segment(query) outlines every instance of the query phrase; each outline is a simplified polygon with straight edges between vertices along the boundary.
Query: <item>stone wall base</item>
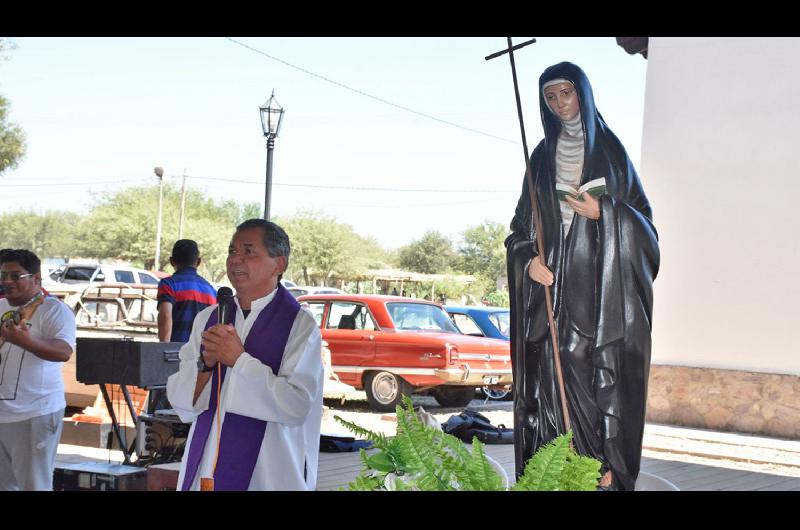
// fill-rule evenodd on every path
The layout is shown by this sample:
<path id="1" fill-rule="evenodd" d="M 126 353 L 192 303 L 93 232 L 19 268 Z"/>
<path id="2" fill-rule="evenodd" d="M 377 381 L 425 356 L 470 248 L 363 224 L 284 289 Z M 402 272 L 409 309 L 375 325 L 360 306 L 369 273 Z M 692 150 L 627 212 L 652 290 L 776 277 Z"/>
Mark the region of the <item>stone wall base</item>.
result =
<path id="1" fill-rule="evenodd" d="M 723 431 L 747 433 L 783 438 L 800 439 L 800 376 L 717 369 L 659 365 L 652 365 L 649 381 L 646 421 L 652 422 Z"/>

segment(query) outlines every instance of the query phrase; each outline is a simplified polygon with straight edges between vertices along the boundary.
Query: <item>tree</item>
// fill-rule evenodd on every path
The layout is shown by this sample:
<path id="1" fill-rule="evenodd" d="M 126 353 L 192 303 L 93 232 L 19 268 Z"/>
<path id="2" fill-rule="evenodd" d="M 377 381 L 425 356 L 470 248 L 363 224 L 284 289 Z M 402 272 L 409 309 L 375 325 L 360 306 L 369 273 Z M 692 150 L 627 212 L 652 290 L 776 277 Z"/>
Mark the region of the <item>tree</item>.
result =
<path id="1" fill-rule="evenodd" d="M 68 257 L 74 254 L 76 239 L 76 226 L 82 217 L 77 213 L 67 212 L 50 211 L 40 214 L 33 211 L 22 211 L 10 213 L 0 214 L 0 224 L 3 228 L 0 238 L 0 248 L 21 248 L 31 250 L 41 258 L 52 257 Z"/>
<path id="2" fill-rule="evenodd" d="M 158 185 L 128 188 L 120 192 L 103 194 L 78 228 L 79 240 L 76 249 L 86 257 L 111 258 L 129 261 L 140 266 L 152 265 L 155 253 L 158 195 Z M 185 213 L 184 238 L 197 241 L 202 256 L 201 273 L 216 283 L 225 277 L 226 270 L 227 248 L 236 225 L 247 218 L 258 217 L 259 205 L 255 203 L 240 205 L 234 201 L 216 202 L 195 189 L 187 188 Z M 178 239 L 180 202 L 180 189 L 169 183 L 164 183 L 163 221 L 159 269 L 164 270 L 168 264 L 173 244 Z"/>
<path id="3" fill-rule="evenodd" d="M 457 264 L 457 256 L 449 239 L 437 231 L 427 231 L 420 240 L 415 240 L 399 249 L 399 264 L 401 268 L 422 273 L 437 274 L 448 272 Z"/>
<path id="4" fill-rule="evenodd" d="M 335 277 L 345 279 L 358 276 L 369 268 L 384 265 L 386 260 L 385 252 L 374 239 L 362 237 L 355 233 L 351 226 L 338 222 L 332 217 L 315 210 L 303 210 L 290 217 L 275 219 L 275 222 L 284 228 L 289 236 L 292 249 L 287 272 L 287 276 L 299 281 L 301 277 L 304 284 L 309 285 L 317 283 L 327 284 Z"/>
<path id="5" fill-rule="evenodd" d="M 7 121 L 9 109 L 9 101 L 0 94 L 0 175 L 6 170 L 16 168 L 21 160 L 24 156 L 26 150 L 25 135 L 24 131 L 18 126 Z M 4 59 L 6 50 L 10 50 L 14 48 L 14 44 L 4 38 L 0 38 L 0 60 Z"/>
<path id="6" fill-rule="evenodd" d="M 463 235 L 463 242 L 460 246 L 459 251 L 462 261 L 462 268 L 467 273 L 486 277 L 494 281 L 506 274 L 506 261 L 504 241 L 507 234 L 503 224 L 487 220 L 480 225 L 466 229 Z"/>

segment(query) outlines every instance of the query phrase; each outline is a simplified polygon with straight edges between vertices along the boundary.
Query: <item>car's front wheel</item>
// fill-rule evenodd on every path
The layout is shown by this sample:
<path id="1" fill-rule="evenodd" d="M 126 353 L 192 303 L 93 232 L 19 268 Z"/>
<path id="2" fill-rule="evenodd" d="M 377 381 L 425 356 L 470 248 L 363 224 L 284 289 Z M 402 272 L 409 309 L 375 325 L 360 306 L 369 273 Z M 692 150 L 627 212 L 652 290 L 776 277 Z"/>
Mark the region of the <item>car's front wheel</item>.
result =
<path id="1" fill-rule="evenodd" d="M 403 395 L 410 395 L 412 392 L 412 387 L 402 378 L 389 372 L 383 371 L 371 372 L 366 376 L 365 385 L 365 391 L 368 402 L 373 410 L 381 412 L 395 412 L 397 404 L 401 404 Z"/>
<path id="2" fill-rule="evenodd" d="M 431 390 L 431 393 L 438 403 L 445 407 L 463 407 L 469 404 L 474 398 L 475 388 L 471 387 L 451 386 L 440 386 Z"/>

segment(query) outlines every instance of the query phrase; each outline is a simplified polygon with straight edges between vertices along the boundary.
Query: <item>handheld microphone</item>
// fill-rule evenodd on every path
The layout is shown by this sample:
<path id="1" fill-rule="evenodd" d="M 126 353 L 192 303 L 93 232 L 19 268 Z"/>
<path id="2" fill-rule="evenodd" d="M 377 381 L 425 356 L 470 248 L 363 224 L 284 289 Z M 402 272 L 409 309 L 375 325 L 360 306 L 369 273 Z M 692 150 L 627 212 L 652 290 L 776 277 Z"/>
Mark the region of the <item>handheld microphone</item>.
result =
<path id="1" fill-rule="evenodd" d="M 223 286 L 219 288 L 216 295 L 219 307 L 218 317 L 218 322 L 221 324 L 229 324 L 230 320 L 231 300 L 232 302 L 233 292 L 231 288 Z"/>

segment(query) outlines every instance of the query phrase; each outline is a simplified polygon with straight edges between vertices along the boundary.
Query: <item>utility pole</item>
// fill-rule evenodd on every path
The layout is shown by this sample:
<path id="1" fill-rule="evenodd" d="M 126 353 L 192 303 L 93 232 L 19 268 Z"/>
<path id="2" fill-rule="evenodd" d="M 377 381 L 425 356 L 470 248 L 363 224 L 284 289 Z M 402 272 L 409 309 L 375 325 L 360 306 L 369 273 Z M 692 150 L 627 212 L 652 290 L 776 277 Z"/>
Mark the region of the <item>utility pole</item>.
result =
<path id="1" fill-rule="evenodd" d="M 163 192 L 163 176 L 164 170 L 160 167 L 155 167 L 154 171 L 159 180 L 159 191 L 158 214 L 157 221 L 156 246 L 154 268 L 155 271 L 159 270 L 160 260 L 160 248 L 161 242 L 162 220 Z"/>
<path id="2" fill-rule="evenodd" d="M 184 169 L 183 174 L 183 178 L 181 198 L 180 211 L 179 234 L 178 239 L 183 239 L 184 216 L 185 208 L 186 186 L 186 169 Z"/>

